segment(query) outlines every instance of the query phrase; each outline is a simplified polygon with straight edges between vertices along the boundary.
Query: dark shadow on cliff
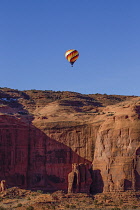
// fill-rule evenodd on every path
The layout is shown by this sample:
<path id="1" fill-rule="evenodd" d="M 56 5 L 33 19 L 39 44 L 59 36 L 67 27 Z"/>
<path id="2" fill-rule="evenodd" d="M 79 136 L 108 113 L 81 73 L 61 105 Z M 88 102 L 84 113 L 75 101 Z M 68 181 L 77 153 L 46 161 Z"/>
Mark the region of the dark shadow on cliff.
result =
<path id="1" fill-rule="evenodd" d="M 21 120 L 14 117 L 10 116 L 13 120 L 6 125 L 0 125 L 0 131 L 1 135 L 0 142 L 0 180 L 5 179 L 9 187 L 17 186 L 21 188 L 36 190 L 39 189 L 47 191 L 51 191 L 62 190 L 67 191 L 67 187 L 68 183 L 67 178 L 68 178 L 68 174 L 72 169 L 72 163 L 92 163 L 84 158 L 80 156 L 75 152 L 68 146 L 48 136 L 43 132 L 30 123 L 26 124 Z"/>
<path id="2" fill-rule="evenodd" d="M 135 170 L 134 171 L 136 183 L 135 184 L 135 188 L 136 190 L 140 190 L 140 177 L 139 173 Z"/>
<path id="3" fill-rule="evenodd" d="M 103 180 L 101 175 L 101 171 L 99 170 L 93 170 L 92 172 L 91 170 L 92 178 L 93 181 L 91 185 L 90 192 L 91 194 L 102 193 L 103 191 L 104 185 Z"/>
<path id="4" fill-rule="evenodd" d="M 135 168 L 134 172 L 135 178 L 135 190 L 140 190 L 140 163 L 139 165 L 140 161 L 140 147 L 138 148 L 137 149 L 135 155 L 134 164 L 134 168 Z M 140 107 L 138 106 L 137 105 L 136 110 L 139 115 L 140 111 L 139 113 L 140 110 Z"/>
<path id="5" fill-rule="evenodd" d="M 125 179 L 124 180 L 124 190 L 131 190 L 132 188 L 132 181 Z"/>
<path id="6" fill-rule="evenodd" d="M 42 131 L 34 126 L 31 122 L 34 118 L 17 99 L 22 98 L 24 99 L 26 103 L 30 105 L 31 101 L 30 96 L 23 92 L 14 90 L 13 93 L 16 96 L 12 95 L 12 90 L 10 90 L 10 94 L 3 92 L 5 91 L 0 90 L 0 104 L 7 105 L 12 108 L 16 109 L 15 113 L 10 113 L 2 112 L 5 114 L 1 116 L 0 127 L 0 179 L 6 179 L 9 187 L 16 186 L 27 189 L 39 189 L 52 191 L 59 190 L 67 190 L 68 180 L 67 182 L 68 174 L 71 172 L 73 163 L 91 163 L 90 161 L 84 158 L 77 154 L 77 149 L 74 151 L 68 146 L 48 136 Z M 75 101 L 71 101 L 71 106 L 81 107 L 85 104 Z M 87 105 L 101 106 L 101 104 L 96 104 L 95 100 L 89 101 Z M 92 169 L 90 172 L 92 173 Z"/>

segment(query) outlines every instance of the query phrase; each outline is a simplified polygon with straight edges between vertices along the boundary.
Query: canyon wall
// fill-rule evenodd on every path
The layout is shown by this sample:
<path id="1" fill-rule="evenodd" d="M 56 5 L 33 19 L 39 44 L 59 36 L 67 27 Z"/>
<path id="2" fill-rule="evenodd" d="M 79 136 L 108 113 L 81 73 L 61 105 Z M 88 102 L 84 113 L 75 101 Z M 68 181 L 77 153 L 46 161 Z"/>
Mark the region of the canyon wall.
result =
<path id="1" fill-rule="evenodd" d="M 60 189 L 67 190 L 68 184 L 68 173 L 70 173 L 72 169 L 72 163 L 91 163 L 92 161 L 93 149 L 94 147 L 92 139 L 93 137 L 92 126 L 86 125 L 77 125 L 74 123 L 60 123 L 56 129 L 56 123 L 50 123 L 46 126 L 45 133 L 36 127 L 30 122 L 26 123 L 21 120 L 11 116 L 5 115 L 0 115 L 0 145 L 1 149 L 0 156 L 0 179 L 6 179 L 9 186 L 18 186 L 23 188 L 36 189 L 40 189 L 52 191 Z"/>
<path id="2" fill-rule="evenodd" d="M 126 104 L 120 107 L 112 107 L 115 114 L 112 116 L 108 116 L 105 121 L 101 124 L 97 135 L 95 149 L 93 164 L 94 176 L 96 183 L 93 187 L 93 190 L 100 192 L 105 191 L 109 192 L 110 191 L 138 190 L 140 190 L 140 130 L 140 122 L 139 118 L 140 110 L 139 100 L 137 104 L 133 103 L 130 105 Z"/>
<path id="3" fill-rule="evenodd" d="M 19 101 L 14 100 L 4 101 L 0 109 L 0 179 L 6 179 L 9 187 L 16 186 L 23 188 L 35 190 L 39 189 L 47 191 L 64 190 L 66 193 L 70 184 L 68 180 L 68 174 L 75 173 L 72 167 L 77 164 L 80 176 L 80 182 L 78 186 L 81 192 L 89 192 L 93 193 L 100 192 L 106 192 L 132 190 L 140 190 L 140 99 L 137 97 L 130 100 L 118 103 L 114 105 L 102 106 L 96 103 L 84 106 L 77 101 L 69 105 L 69 101 L 54 102 L 43 105 L 33 103 L 28 95 L 22 94 L 26 97 L 26 101 L 20 98 Z M 87 164 L 93 166 L 87 169 Z M 90 176 L 89 182 L 85 180 Z M 72 191 L 70 186 L 68 191 Z M 5 100 L 5 98 L 0 99 Z"/>

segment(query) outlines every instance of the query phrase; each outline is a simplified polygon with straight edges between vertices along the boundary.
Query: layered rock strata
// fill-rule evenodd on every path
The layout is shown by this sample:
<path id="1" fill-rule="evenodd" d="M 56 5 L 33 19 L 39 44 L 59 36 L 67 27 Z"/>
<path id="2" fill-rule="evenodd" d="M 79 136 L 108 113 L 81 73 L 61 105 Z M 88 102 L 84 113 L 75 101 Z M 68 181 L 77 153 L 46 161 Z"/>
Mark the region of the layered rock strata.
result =
<path id="1" fill-rule="evenodd" d="M 1 149 L 0 156 L 0 179 L 5 178 L 10 186 L 17 186 L 25 188 L 34 189 L 44 189 L 52 191 L 60 189 L 67 190 L 68 182 L 67 177 L 72 168 L 72 163 L 91 163 L 91 142 L 89 133 L 91 128 L 86 125 L 69 127 L 61 129 L 53 129 L 49 127 L 47 130 L 48 135 L 43 132 L 30 123 L 28 124 L 14 117 L 4 115 L 0 115 L 0 145 Z"/>
<path id="2" fill-rule="evenodd" d="M 53 191 L 57 190 L 72 191 L 69 186 L 68 174 L 72 173 L 73 163 L 78 164 L 78 168 L 80 176 L 78 187 L 78 192 L 109 192 L 131 190 L 140 190 L 140 100 L 137 96 L 126 101 L 114 104 L 116 105 L 103 106 L 98 102 L 87 101 L 86 97 L 71 101 L 54 101 L 43 105 L 43 98 L 37 98 L 37 104 L 26 94 L 21 93 L 25 98 L 16 99 L 11 97 L 19 97 L 18 91 L 15 96 L 13 91 L 12 96 L 2 95 L 0 110 L 0 179 L 7 181 L 8 186 L 17 186 L 30 189 L 39 189 Z M 86 166 L 92 164 L 92 168 L 87 170 Z M 77 100 L 84 100 L 80 102 Z"/>
<path id="3" fill-rule="evenodd" d="M 123 105 L 113 106 L 109 108 L 114 112 L 113 116 L 108 116 L 102 124 L 101 124 L 97 135 L 95 149 L 93 164 L 94 178 L 96 181 L 93 187 L 93 190 L 101 192 L 104 191 L 110 192 L 114 191 L 135 190 L 140 190 L 140 163 L 139 159 L 140 155 L 140 122 L 139 118 L 140 110 L 140 104 L 139 100 L 135 100 L 131 103 L 126 103 Z"/>

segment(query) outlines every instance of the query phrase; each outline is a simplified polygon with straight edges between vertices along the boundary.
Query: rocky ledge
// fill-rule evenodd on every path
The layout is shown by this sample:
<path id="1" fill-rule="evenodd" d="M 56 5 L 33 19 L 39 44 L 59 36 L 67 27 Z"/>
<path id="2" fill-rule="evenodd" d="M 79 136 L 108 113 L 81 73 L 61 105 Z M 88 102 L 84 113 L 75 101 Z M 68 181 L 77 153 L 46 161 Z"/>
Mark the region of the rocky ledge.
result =
<path id="1" fill-rule="evenodd" d="M 34 90 L 28 91 L 21 91 L 4 88 L 0 88 L 0 95 L 0 180 L 6 180 L 8 187 L 18 186 L 22 188 L 35 190 L 36 189 L 51 191 L 62 190 L 72 192 L 94 193 L 101 192 L 112 192 L 135 191 L 140 190 L 140 97 L 128 96 L 112 96 L 98 94 L 84 95 L 77 93 L 68 92 L 38 91 Z"/>

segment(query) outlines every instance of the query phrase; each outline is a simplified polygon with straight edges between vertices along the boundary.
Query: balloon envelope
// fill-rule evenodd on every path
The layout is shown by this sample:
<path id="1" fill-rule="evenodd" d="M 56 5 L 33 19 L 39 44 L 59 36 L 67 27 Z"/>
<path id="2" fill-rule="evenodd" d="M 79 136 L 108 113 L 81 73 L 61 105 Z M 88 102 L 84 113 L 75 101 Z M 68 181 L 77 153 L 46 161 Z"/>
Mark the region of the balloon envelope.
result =
<path id="1" fill-rule="evenodd" d="M 79 52 L 76 50 L 73 49 L 66 51 L 65 54 L 66 59 L 70 62 L 73 67 L 74 62 L 78 59 L 79 55 Z"/>

